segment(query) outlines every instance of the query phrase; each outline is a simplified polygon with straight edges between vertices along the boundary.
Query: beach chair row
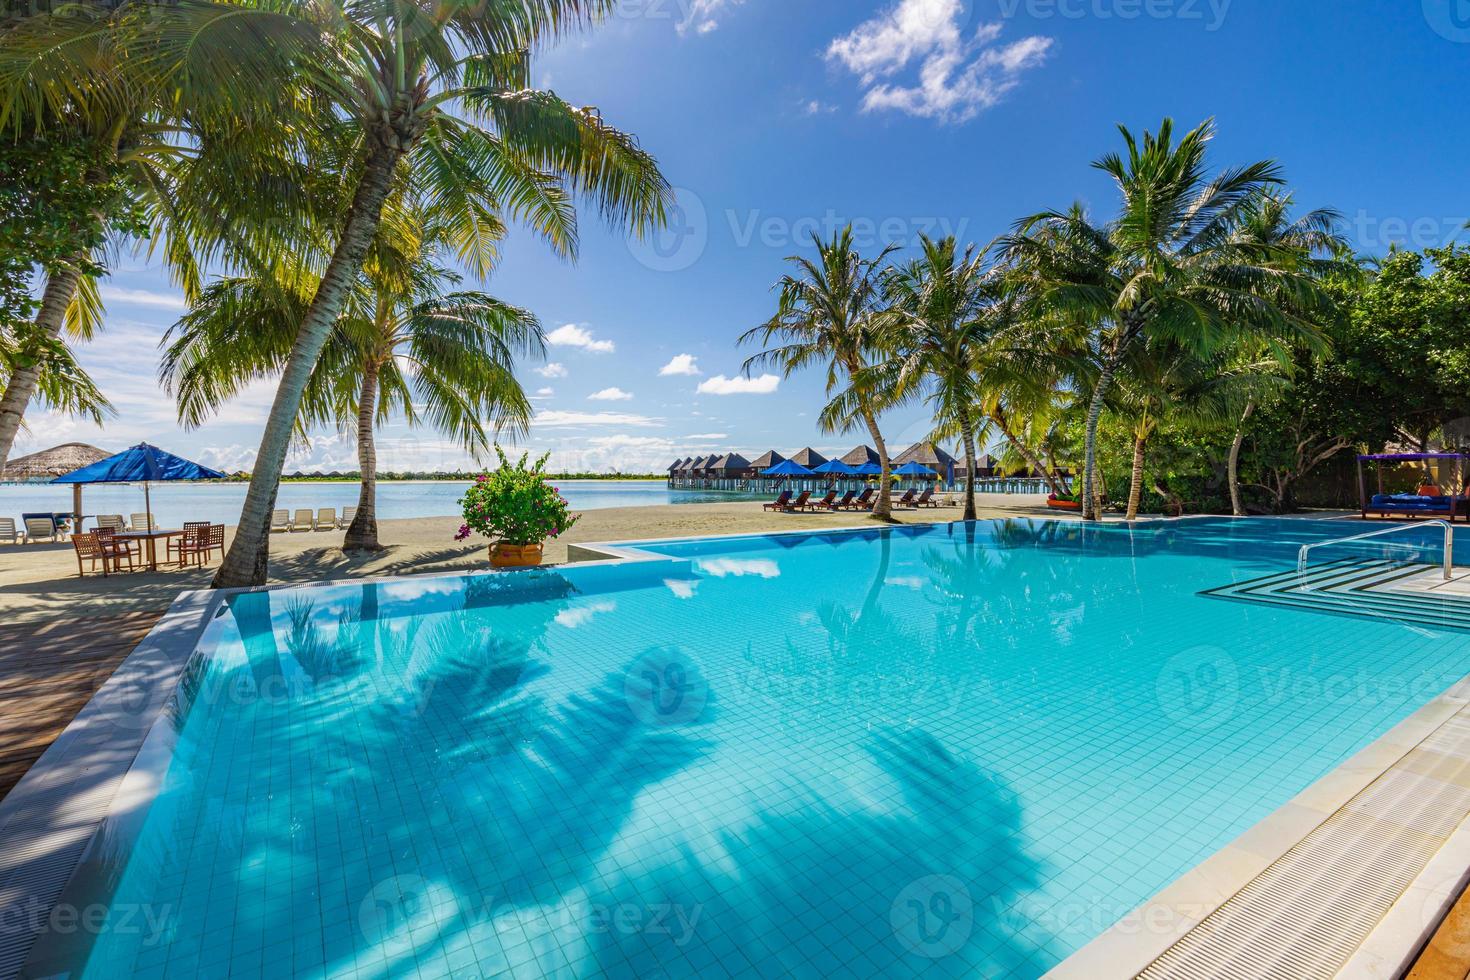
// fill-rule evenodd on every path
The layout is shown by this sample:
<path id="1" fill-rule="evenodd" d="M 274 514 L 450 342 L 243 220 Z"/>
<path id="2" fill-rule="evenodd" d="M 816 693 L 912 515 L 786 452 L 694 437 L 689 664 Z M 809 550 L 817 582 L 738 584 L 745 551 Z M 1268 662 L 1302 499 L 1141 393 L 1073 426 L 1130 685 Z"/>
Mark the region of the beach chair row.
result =
<path id="1" fill-rule="evenodd" d="M 67 524 L 50 517 L 26 517 L 18 524 L 14 518 L 0 517 L 0 543 L 20 544 L 45 542 L 52 543 L 63 541 L 68 530 Z M 151 530 L 158 530 L 157 522 L 150 522 L 147 513 L 132 513 L 128 521 L 120 514 L 97 515 L 96 520 L 97 529 L 119 532 Z"/>
<path id="2" fill-rule="evenodd" d="M 763 509 L 783 512 L 855 510 L 872 510 L 876 500 L 876 490 L 867 487 L 861 494 L 854 490 L 849 490 L 839 498 L 837 491 L 831 490 L 820 500 L 812 500 L 812 491 L 805 491 L 795 495 L 792 491 L 785 491 L 775 500 L 763 505 Z M 896 507 L 940 507 L 939 503 L 933 500 L 934 489 L 930 487 L 921 491 L 910 489 L 892 503 Z"/>
<path id="3" fill-rule="evenodd" d="M 355 517 L 357 508 L 353 505 L 344 508 L 340 519 L 334 507 L 321 508 L 315 511 L 309 508 L 296 509 L 294 513 L 286 509 L 278 509 L 273 511 L 270 531 L 282 533 L 344 529 L 350 525 Z"/>

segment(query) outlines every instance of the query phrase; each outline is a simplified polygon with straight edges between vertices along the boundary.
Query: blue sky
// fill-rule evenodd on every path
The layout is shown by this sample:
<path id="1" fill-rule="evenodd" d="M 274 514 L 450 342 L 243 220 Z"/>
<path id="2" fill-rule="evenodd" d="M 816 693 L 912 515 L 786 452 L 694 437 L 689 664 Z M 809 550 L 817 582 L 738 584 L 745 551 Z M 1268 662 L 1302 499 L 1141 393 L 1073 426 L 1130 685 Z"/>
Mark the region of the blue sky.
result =
<path id="1" fill-rule="evenodd" d="M 1468 238 L 1470 119 L 1463 94 L 1470 57 L 1470 0 L 900 0 L 624 0 L 611 22 L 540 55 L 537 80 L 577 104 L 597 105 L 611 123 L 637 134 L 681 193 L 674 228 L 647 243 L 631 243 L 584 212 L 581 255 L 575 265 L 556 259 L 532 236 L 514 232 L 488 290 L 536 311 L 555 341 L 548 364 L 523 371 L 539 412 L 526 448 L 551 451 L 556 468 L 659 469 L 682 453 L 849 448 L 863 438 L 818 433 L 822 377 L 737 379 L 744 355 L 735 337 L 770 314 L 784 256 L 809 248 L 809 236 L 853 220 L 862 245 L 912 244 L 922 231 L 986 243 L 1022 214 L 1079 200 L 1103 216 L 1114 204 L 1109 186 L 1088 163 L 1118 145 L 1115 124 L 1154 129 L 1165 115 L 1185 126 L 1216 118 L 1215 166 L 1277 158 L 1302 207 L 1334 206 L 1361 252 L 1381 254 L 1393 243 L 1419 248 Z M 107 332 L 79 353 L 120 412 L 102 428 L 37 412 L 18 452 L 77 438 L 115 449 L 143 438 L 223 467 L 249 467 L 271 391 L 260 385 L 198 432 L 177 429 L 172 404 L 155 382 L 158 339 L 183 307 L 158 264 L 125 255 L 106 285 Z M 456 468 L 470 461 L 435 434 L 394 424 L 382 432 L 378 458 L 386 468 Z M 289 468 L 354 469 L 352 439 L 325 431 L 291 456 Z M 914 409 L 884 419 L 892 444 L 904 445 L 925 435 L 927 420 Z"/>

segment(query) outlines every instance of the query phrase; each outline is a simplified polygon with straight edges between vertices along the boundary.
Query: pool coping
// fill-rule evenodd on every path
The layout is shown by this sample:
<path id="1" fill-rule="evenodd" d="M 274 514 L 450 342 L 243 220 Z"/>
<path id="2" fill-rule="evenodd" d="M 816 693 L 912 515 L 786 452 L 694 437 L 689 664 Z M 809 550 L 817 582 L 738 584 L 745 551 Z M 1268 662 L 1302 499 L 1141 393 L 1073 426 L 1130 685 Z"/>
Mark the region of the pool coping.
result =
<path id="1" fill-rule="evenodd" d="M 0 858 L 0 980 L 9 980 L 28 968 L 32 949 L 45 930 L 27 926 L 44 921 L 69 889 L 108 820 L 119 820 L 119 792 L 140 760 L 146 741 L 166 722 L 181 676 L 206 629 L 230 596 L 283 589 L 359 586 L 367 583 L 528 574 L 560 565 L 528 569 L 488 569 L 338 578 L 309 582 L 181 592 L 164 615 L 0 803 L 0 838 L 8 843 Z M 1400 740 L 1432 731 L 1448 714 L 1433 720 L 1452 700 L 1458 709 L 1470 703 L 1470 677 L 1461 680 L 1157 894 L 1049 972 L 1048 977 L 1133 976 L 1189 930 L 1183 928 L 1166 936 L 1124 936 L 1126 922 L 1165 905 L 1180 895 L 1205 895 L 1211 912 L 1330 816 L 1314 817 L 1323 805 L 1340 797 L 1337 807 L 1385 772 L 1408 751 Z M 568 564 L 581 568 L 683 560 L 648 549 L 659 543 L 861 533 L 909 527 L 935 527 L 967 522 L 935 515 L 939 520 L 899 524 L 810 528 L 568 544 Z M 1401 915 L 1384 919 L 1375 934 L 1374 963 L 1391 961 L 1404 931 Z M 159 791 L 157 780 L 137 779 L 125 797 L 128 812 L 145 813 Z M 1470 826 L 1457 829 L 1455 861 L 1463 851 L 1461 886 L 1470 878 Z M 1145 516 L 1133 524 L 1219 519 L 1230 515 L 1186 515 L 1177 518 Z M 1440 917 L 1436 915 L 1398 961 L 1407 962 L 1418 950 Z M 1019 519 L 1052 523 L 1076 523 L 1066 516 L 1024 515 Z M 1232 866 L 1221 856 L 1234 847 L 1244 854 Z M 1419 891 L 1436 895 L 1448 889 L 1443 881 Z M 87 782 L 91 788 L 72 801 L 63 799 Z M 1443 902 L 1446 911 L 1461 891 L 1455 887 Z M 1206 913 L 1176 924 L 1192 928 Z M 137 710 L 135 692 L 145 695 L 144 711 Z M 1118 962 L 1138 963 L 1138 969 L 1117 970 Z M 977 524 L 1016 518 L 982 518 Z M 116 738 L 120 720 L 128 735 Z M 1431 866 L 1451 849 L 1447 843 Z M 1375 970 L 1362 976 L 1392 976 Z M 8 923 L 24 922 L 13 932 Z"/>

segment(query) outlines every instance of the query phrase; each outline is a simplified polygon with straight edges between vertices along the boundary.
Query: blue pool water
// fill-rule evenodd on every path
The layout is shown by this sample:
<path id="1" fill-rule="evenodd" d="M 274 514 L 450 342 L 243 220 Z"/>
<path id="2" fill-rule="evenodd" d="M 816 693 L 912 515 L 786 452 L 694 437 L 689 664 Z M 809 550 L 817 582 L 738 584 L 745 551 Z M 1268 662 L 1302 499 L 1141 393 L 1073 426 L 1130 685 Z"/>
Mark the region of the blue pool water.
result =
<path id="1" fill-rule="evenodd" d="M 1135 528 L 1018 521 L 657 544 L 668 561 L 242 594 L 213 625 L 172 713 L 149 740 L 171 746 L 152 807 L 102 837 L 107 901 L 135 927 L 100 930 L 84 976 L 675 976 L 1038 976 L 1470 670 L 1467 635 L 1202 597 L 1199 591 L 1291 568 L 1300 542 L 1342 535 L 1340 523 L 1204 520 Z"/>

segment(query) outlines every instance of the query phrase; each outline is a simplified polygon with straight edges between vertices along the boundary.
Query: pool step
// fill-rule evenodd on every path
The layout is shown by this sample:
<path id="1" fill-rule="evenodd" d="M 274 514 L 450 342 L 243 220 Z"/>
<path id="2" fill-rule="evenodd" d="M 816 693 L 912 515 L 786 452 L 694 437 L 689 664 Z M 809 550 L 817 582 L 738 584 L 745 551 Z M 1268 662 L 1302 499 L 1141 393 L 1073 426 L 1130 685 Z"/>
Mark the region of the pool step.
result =
<path id="1" fill-rule="evenodd" d="M 1234 601 L 1254 602 L 1312 612 L 1399 621 L 1432 629 L 1470 631 L 1470 598 L 1384 590 L 1395 582 L 1424 573 L 1431 565 L 1393 560 L 1344 560 L 1313 566 L 1303 573 L 1292 570 L 1203 591 L 1200 595 Z"/>

